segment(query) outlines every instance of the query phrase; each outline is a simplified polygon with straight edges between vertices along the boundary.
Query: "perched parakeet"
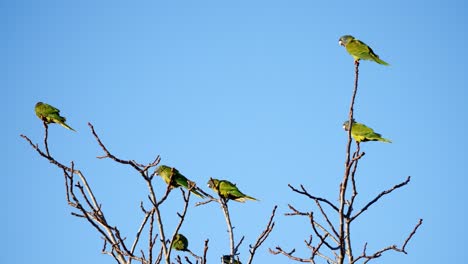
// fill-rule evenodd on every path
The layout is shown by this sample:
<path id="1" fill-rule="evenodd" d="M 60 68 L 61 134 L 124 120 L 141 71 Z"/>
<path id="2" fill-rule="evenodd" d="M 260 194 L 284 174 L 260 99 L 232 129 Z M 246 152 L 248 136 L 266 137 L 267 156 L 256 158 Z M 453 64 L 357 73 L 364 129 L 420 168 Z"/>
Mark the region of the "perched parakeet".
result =
<path id="1" fill-rule="evenodd" d="M 351 131 L 351 135 L 354 139 L 357 142 L 376 141 L 380 141 L 390 143 L 392 142 L 388 139 L 382 137 L 381 134 L 374 132 L 374 130 L 361 123 L 356 122 L 353 120 Z M 345 122 L 344 121 L 343 128 L 347 131 L 349 131 L 349 120 Z"/>
<path id="2" fill-rule="evenodd" d="M 75 130 L 66 124 L 66 118 L 59 115 L 60 110 L 48 104 L 42 102 L 38 102 L 35 106 L 35 112 L 39 119 L 43 120 L 44 121 L 48 124 L 53 123 L 57 123 L 70 130 L 75 131 Z"/>
<path id="3" fill-rule="evenodd" d="M 173 248 L 179 251 L 187 251 L 188 249 L 188 239 L 183 235 L 179 233 L 175 236 L 173 243 L 172 244 L 172 248 Z"/>
<path id="4" fill-rule="evenodd" d="M 234 261 L 231 262 L 231 256 L 229 255 L 226 255 L 222 256 L 222 263 L 225 264 L 232 264 L 230 263 L 237 264 L 242 264 L 239 260 L 234 258 Z"/>
<path id="5" fill-rule="evenodd" d="M 352 55 L 355 61 L 359 61 L 360 59 L 367 60 L 371 60 L 383 65 L 389 65 L 388 63 L 380 59 L 378 55 L 374 53 L 372 49 L 368 46 L 366 44 L 350 35 L 343 35 L 339 40 L 339 44 L 345 47 L 349 54 Z"/>
<path id="6" fill-rule="evenodd" d="M 219 195 L 225 199 L 230 200 L 228 199 L 233 200 L 239 202 L 245 202 L 247 199 L 252 200 L 258 200 L 250 196 L 246 195 L 239 190 L 236 185 L 226 180 L 220 180 L 211 178 L 208 182 L 208 187 L 212 189 L 216 192 L 218 193 L 219 190 Z"/>
<path id="7" fill-rule="evenodd" d="M 168 166 L 162 165 L 161 165 L 156 169 L 156 174 L 162 177 L 165 182 L 169 185 L 174 188 L 179 187 L 183 187 L 188 190 L 189 188 L 189 182 L 193 184 L 195 184 L 189 180 L 179 172 L 176 168 L 172 168 Z M 199 192 L 194 188 L 192 188 L 191 191 L 194 194 L 200 197 L 200 198 L 204 198 L 204 195 Z M 171 179 L 171 175 L 172 177 L 172 182 Z"/>

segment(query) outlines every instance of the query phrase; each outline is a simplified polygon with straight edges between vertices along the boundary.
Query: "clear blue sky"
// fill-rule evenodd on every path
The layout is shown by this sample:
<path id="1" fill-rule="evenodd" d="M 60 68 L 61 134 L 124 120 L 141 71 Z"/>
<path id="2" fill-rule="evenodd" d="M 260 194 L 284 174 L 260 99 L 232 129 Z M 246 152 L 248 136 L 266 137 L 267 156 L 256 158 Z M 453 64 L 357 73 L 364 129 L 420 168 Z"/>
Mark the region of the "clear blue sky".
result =
<path id="1" fill-rule="evenodd" d="M 118 225 L 129 239 L 133 237 L 142 218 L 138 205 L 146 196 L 145 184 L 131 168 L 94 158 L 102 154 L 86 123 L 91 121 L 104 142 L 120 158 L 149 162 L 161 154 L 163 164 L 177 167 L 183 174 L 202 185 L 211 177 L 228 179 L 262 201 L 231 205 L 237 239 L 246 234 L 240 257 L 247 257 L 247 245 L 253 242 L 264 226 L 274 205 L 279 205 L 276 229 L 257 254 L 257 263 L 289 263 L 286 257 L 270 255 L 266 249 L 280 245 L 286 249 L 296 248 L 301 256 L 308 257 L 303 241 L 311 232 L 306 219 L 285 217 L 288 202 L 303 210 L 312 210 L 312 202 L 290 191 L 286 184 L 303 184 L 312 192 L 335 202 L 344 167 L 346 135 L 341 126 L 347 115 L 353 82 L 353 60 L 338 43 L 340 35 L 351 34 L 367 43 L 392 66 L 386 67 L 370 62 L 361 62 L 360 89 L 357 97 L 355 117 L 392 140 L 394 144 L 366 143 L 363 147 L 367 154 L 360 163 L 358 178 L 360 191 L 358 204 L 362 205 L 381 191 L 412 176 L 409 186 L 387 197 L 361 217 L 354 230 L 357 246 L 369 241 L 369 249 L 377 249 L 392 244 L 400 245 L 420 217 L 425 222 L 408 246 L 409 255 L 390 253 L 379 259 L 378 263 L 461 263 L 465 257 L 467 207 L 465 202 L 467 153 L 467 39 L 468 35 L 467 4 L 463 1 L 360 1 L 202 1 L 1 1 L 0 12 L 2 39 L 0 45 L 1 59 L 0 84 L 6 106 L 1 136 L 6 145 L 0 155 L 3 169 L 2 244 L 4 263 L 116 263 L 113 259 L 100 253 L 103 240 L 84 220 L 70 216 L 71 208 L 66 205 L 62 172 L 36 154 L 19 135 L 23 133 L 42 146 L 43 128 L 33 111 L 35 102 L 43 101 L 58 107 L 77 133 L 53 125 L 50 129 L 50 149 L 56 158 L 67 164 L 72 160 L 87 176 L 113 225 Z M 189 219 L 181 230 L 189 235 L 192 251 L 201 252 L 204 239 L 210 238 L 209 262 L 217 263 L 219 255 L 228 252 L 226 227 L 219 206 L 210 204 L 203 207 L 189 207 Z M 180 209 L 180 196 L 175 191 L 168 200 L 166 222 L 177 219 L 173 209 Z M 161 192 L 165 186 L 160 180 L 156 184 Z"/>

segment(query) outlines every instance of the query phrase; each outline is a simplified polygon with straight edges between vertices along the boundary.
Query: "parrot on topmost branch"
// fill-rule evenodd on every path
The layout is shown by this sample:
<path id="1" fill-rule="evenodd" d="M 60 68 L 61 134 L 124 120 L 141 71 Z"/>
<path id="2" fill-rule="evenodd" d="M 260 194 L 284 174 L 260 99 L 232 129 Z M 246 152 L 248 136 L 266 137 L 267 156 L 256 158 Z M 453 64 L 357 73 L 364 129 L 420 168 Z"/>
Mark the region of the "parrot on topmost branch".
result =
<path id="1" fill-rule="evenodd" d="M 379 64 L 386 65 L 388 66 L 389 64 L 381 59 L 380 59 L 378 55 L 374 53 L 372 49 L 363 42 L 357 39 L 350 35 L 345 35 L 339 38 L 339 45 L 344 46 L 350 55 L 352 55 L 355 61 L 356 62 L 357 62 L 361 59 L 366 60 L 370 60 L 374 61 Z"/>

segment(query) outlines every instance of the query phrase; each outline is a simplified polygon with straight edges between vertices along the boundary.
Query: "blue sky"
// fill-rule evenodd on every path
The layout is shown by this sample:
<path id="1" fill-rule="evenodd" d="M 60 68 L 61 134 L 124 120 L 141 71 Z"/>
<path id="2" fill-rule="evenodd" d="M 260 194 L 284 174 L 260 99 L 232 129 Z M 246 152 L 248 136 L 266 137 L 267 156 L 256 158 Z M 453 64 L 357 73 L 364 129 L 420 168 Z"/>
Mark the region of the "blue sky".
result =
<path id="1" fill-rule="evenodd" d="M 202 185 L 211 177 L 228 179 L 262 201 L 231 205 L 236 236 L 246 235 L 246 241 L 241 248 L 241 260 L 247 256 L 247 245 L 254 241 L 264 226 L 274 205 L 279 206 L 275 230 L 256 255 L 256 263 L 289 263 L 286 257 L 269 255 L 267 248 L 279 245 L 286 249 L 296 248 L 299 255 L 308 257 L 303 241 L 311 232 L 306 219 L 285 217 L 288 202 L 305 211 L 314 208 L 312 202 L 290 191 L 286 184 L 303 184 L 313 193 L 335 200 L 344 167 L 346 135 L 341 126 L 346 117 L 353 85 L 353 60 L 338 43 L 340 35 L 351 34 L 367 43 L 392 66 L 386 67 L 370 62 L 361 62 L 360 88 L 355 107 L 355 117 L 392 140 L 394 144 L 368 143 L 362 145 L 366 155 L 360 163 L 358 178 L 360 190 L 358 204 L 363 205 L 381 191 L 412 176 L 411 184 L 387 197 L 360 218 L 354 229 L 356 246 L 369 242 L 369 250 L 402 243 L 420 217 L 425 222 L 408 246 L 409 255 L 390 253 L 379 259 L 378 263 L 458 263 L 465 259 L 463 246 L 468 232 L 465 222 L 467 210 L 463 195 L 467 184 L 466 167 L 467 60 L 466 43 L 468 35 L 467 4 L 462 1 L 395 1 L 377 4 L 373 1 L 352 2 L 278 1 L 202 1 L 2 1 L 0 10 L 2 39 L 0 81 L 6 105 L 6 116 L 1 134 L 7 146 L 1 154 L 5 186 L 0 195 L 3 201 L 3 246 L 7 263 L 114 263 L 113 259 L 100 253 L 102 240 L 87 223 L 70 215 L 71 208 L 66 204 L 61 172 L 36 154 L 19 135 L 23 133 L 42 146 L 43 128 L 33 109 L 38 100 L 56 106 L 78 132 L 73 133 L 58 126 L 50 126 L 50 149 L 56 158 L 66 164 L 72 161 L 85 173 L 109 219 L 132 239 L 143 216 L 138 208 L 140 201 L 146 199 L 146 185 L 131 168 L 94 158 L 102 154 L 86 123 L 91 122 L 109 149 L 117 156 L 147 164 L 160 154 L 163 164 L 177 167 L 183 174 Z M 227 233 L 221 211 L 214 203 L 201 207 L 191 207 L 182 232 L 190 235 L 190 248 L 200 253 L 205 239 L 210 238 L 209 261 L 213 262 L 228 251 Z M 176 222 L 175 210 L 180 210 L 180 196 L 174 191 L 165 209 L 168 228 Z M 164 190 L 163 182 L 156 178 L 159 192 Z"/>

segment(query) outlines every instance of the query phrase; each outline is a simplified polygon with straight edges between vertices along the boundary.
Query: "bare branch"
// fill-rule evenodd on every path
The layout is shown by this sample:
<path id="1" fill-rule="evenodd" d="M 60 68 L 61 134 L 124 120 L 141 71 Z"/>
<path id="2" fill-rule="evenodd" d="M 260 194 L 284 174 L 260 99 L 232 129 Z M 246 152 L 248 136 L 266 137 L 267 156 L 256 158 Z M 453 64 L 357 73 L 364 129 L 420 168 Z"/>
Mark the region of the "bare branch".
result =
<path id="1" fill-rule="evenodd" d="M 192 264 L 192 263 L 188 257 L 186 256 L 185 255 L 185 259 L 188 264 Z M 188 252 L 190 253 L 195 257 L 197 258 L 198 256 L 194 254 L 190 251 Z"/>
<path id="2" fill-rule="evenodd" d="M 138 230 L 133 244 L 130 250 L 130 253 L 133 254 L 139 241 L 140 237 L 141 234 L 148 220 L 154 213 L 154 209 L 150 210 L 151 211 L 146 212 L 143 207 L 143 205 L 141 202 L 141 207 L 143 211 L 144 213 L 145 211 L 145 216 Z"/>
<path id="3" fill-rule="evenodd" d="M 329 226 L 333 232 L 333 234 L 329 233 L 330 237 L 338 243 L 338 241 L 334 236 L 334 235 L 338 237 L 339 235 L 335 229 L 334 225 L 331 222 L 328 216 L 323 209 L 320 203 L 316 200 L 317 207 L 318 207 Z"/>
<path id="4" fill-rule="evenodd" d="M 206 264 L 206 257 L 209 246 L 208 247 L 209 239 L 206 239 L 204 243 L 203 257 L 201 263 L 202 264 Z"/>
<path id="5" fill-rule="evenodd" d="M 324 198 L 314 196 L 307 192 L 307 191 L 303 185 L 302 184 L 300 185 L 302 190 L 302 191 L 299 190 L 295 188 L 290 184 L 287 185 L 295 192 L 306 196 L 310 198 L 310 199 L 317 200 L 323 202 L 324 202 L 330 206 L 336 211 L 338 211 L 339 210 L 337 206 L 336 206 L 328 200 Z"/>
<path id="6" fill-rule="evenodd" d="M 306 213 L 298 211 L 297 209 L 292 206 L 293 205 L 288 204 L 288 207 L 294 212 L 290 213 L 285 213 L 286 216 L 293 216 L 297 215 L 302 216 L 308 216 L 309 214 L 310 213 Z"/>
<path id="7" fill-rule="evenodd" d="M 71 172 L 71 168 L 68 167 L 60 163 L 53 158 L 49 155 L 45 153 L 39 148 L 37 144 L 33 144 L 31 140 L 26 136 L 24 135 L 19 135 L 23 138 L 30 144 L 33 149 L 35 149 L 38 154 L 49 161 L 51 163 L 55 165 L 61 169 L 68 171 L 66 172 Z"/>
<path id="8" fill-rule="evenodd" d="M 48 125 L 46 120 L 44 118 L 43 123 L 45 131 L 44 142 L 44 146 L 48 157 L 49 155 L 50 157 L 50 154 L 48 146 Z"/>
<path id="9" fill-rule="evenodd" d="M 299 262 L 307 263 L 311 263 L 314 264 L 315 262 L 313 258 L 302 258 L 294 256 L 293 255 L 294 251 L 295 253 L 295 249 L 294 249 L 289 252 L 284 251 L 281 247 L 278 246 L 275 248 L 276 250 L 269 249 L 269 252 L 274 255 L 281 254 L 287 257 L 292 260 Z M 334 261 L 330 258 L 326 256 L 321 254 L 317 251 L 316 254 L 323 258 L 327 260 L 328 263 L 337 263 Z"/>
<path id="10" fill-rule="evenodd" d="M 334 247 L 332 246 L 325 240 L 326 236 L 331 236 L 330 232 L 328 231 L 321 225 L 314 220 L 313 214 L 312 212 L 308 214 L 309 220 L 310 218 L 310 223 L 314 232 L 327 247 L 331 250 L 336 250 L 340 248 L 340 244 L 337 245 L 339 246 Z M 319 226 L 325 234 L 324 236 L 321 235 L 316 228 L 316 226 Z"/>
<path id="11" fill-rule="evenodd" d="M 388 246 L 377 251 L 373 254 L 371 255 L 367 255 L 366 251 L 367 247 L 367 243 L 365 243 L 362 254 L 351 263 L 355 263 L 361 259 L 365 259 L 364 263 L 368 263 L 368 262 L 377 258 L 381 257 L 384 252 L 394 250 L 392 251 L 400 252 L 406 254 L 407 254 L 406 249 L 406 247 L 408 243 L 414 235 L 419 227 L 423 224 L 423 219 L 420 219 L 406 239 L 401 247 L 399 247 L 395 245 Z"/>
<path id="12" fill-rule="evenodd" d="M 413 230 L 407 238 L 403 244 L 402 248 L 401 248 L 403 253 L 407 254 L 406 250 L 405 249 L 408 243 L 414 235 L 419 227 L 422 225 L 423 221 L 423 219 L 419 219 L 419 221 L 417 225 L 415 226 Z"/>
<path id="13" fill-rule="evenodd" d="M 249 245 L 250 249 L 250 251 L 249 249 L 250 255 L 247 264 L 251 264 L 253 260 L 256 251 L 268 237 L 272 231 L 275 225 L 275 221 L 274 223 L 273 220 L 275 216 L 276 211 L 278 207 L 276 204 L 273 209 L 270 217 L 265 229 L 262 232 L 257 239 L 254 245 Z"/>
<path id="14" fill-rule="evenodd" d="M 177 213 L 180 219 L 177 226 L 174 231 L 169 245 L 167 255 L 169 256 L 167 257 L 168 259 L 171 253 L 173 243 L 185 219 L 185 217 L 190 199 L 191 193 L 190 191 L 187 192 L 187 196 L 184 191 L 185 190 L 180 189 L 184 202 L 184 207 L 182 213 Z"/>
<path id="15" fill-rule="evenodd" d="M 201 261 L 201 262 L 203 261 L 202 257 L 199 256 L 194 253 L 189 249 L 188 248 L 186 252 L 188 252 L 191 256 L 195 258 L 197 263 L 199 262 L 197 261 Z M 186 257 L 186 261 L 191 263 L 188 258 L 189 257 Z"/>
<path id="16" fill-rule="evenodd" d="M 114 235 L 114 231 L 112 227 L 108 225 L 95 197 L 90 187 L 87 182 L 86 177 L 78 170 L 74 169 L 74 163 L 72 162 L 70 167 L 66 166 L 59 162 L 51 156 L 48 147 L 48 127 L 46 123 L 44 123 L 45 133 L 44 141 L 46 152 L 44 152 L 27 137 L 23 135 L 21 135 L 36 151 L 41 156 L 46 159 L 51 163 L 63 170 L 66 189 L 66 197 L 69 205 L 79 210 L 82 213 L 71 213 L 75 216 L 86 219 L 103 237 L 105 241 L 112 245 L 112 250 L 109 255 L 111 255 L 120 263 L 126 263 L 124 255 L 125 255 L 120 248 L 117 238 Z M 74 187 L 79 188 L 82 196 L 85 200 L 86 204 L 90 207 L 90 211 L 86 210 L 79 199 L 78 199 L 73 191 Z M 74 174 L 78 175 L 81 181 L 74 185 L 73 183 Z"/>
<path id="17" fill-rule="evenodd" d="M 345 215 L 346 195 L 349 178 L 350 174 L 350 170 L 353 162 L 354 162 L 351 158 L 351 147 L 352 139 L 351 134 L 353 123 L 354 106 L 355 100 L 357 93 L 358 88 L 359 70 L 359 60 L 355 60 L 355 78 L 354 89 L 352 94 L 350 106 L 349 110 L 348 123 L 348 131 L 347 135 L 348 141 L 346 147 L 345 171 L 344 174 L 343 179 L 340 185 L 340 193 L 339 198 L 340 202 L 340 206 L 338 211 L 339 215 L 339 232 L 340 248 L 340 252 L 338 262 L 340 264 L 344 262 L 346 252 L 345 243 Z"/>
<path id="18" fill-rule="evenodd" d="M 239 241 L 237 245 L 235 246 L 234 251 L 234 255 L 235 255 L 239 254 L 237 253 L 239 249 L 239 248 L 243 241 L 245 237 L 246 236 L 242 236 L 242 237 Z"/>
<path id="19" fill-rule="evenodd" d="M 90 123 L 88 123 L 89 128 L 90 126 L 91 131 L 95 138 L 98 143 L 101 147 L 105 153 L 105 154 L 106 155 L 97 157 L 101 159 L 106 158 L 110 158 L 115 161 L 122 164 L 130 165 L 138 171 L 141 172 L 144 170 L 142 168 L 138 166 L 136 162 L 129 160 L 125 160 L 117 158 L 117 157 L 110 153 L 101 140 L 97 134 L 95 130 L 93 125 Z"/>
<path id="20" fill-rule="evenodd" d="M 212 196 L 209 195 L 206 197 L 207 199 L 201 202 L 197 202 L 195 205 L 196 207 L 199 206 L 207 204 L 211 202 L 218 202 L 218 200 L 217 199 L 212 197 Z"/>
<path id="21" fill-rule="evenodd" d="M 379 199 L 395 190 L 402 187 L 406 185 L 410 182 L 410 176 L 408 176 L 406 180 L 403 182 L 394 186 L 390 189 L 383 191 L 376 197 L 360 210 L 360 211 L 350 218 L 350 222 L 351 222 L 355 219 L 361 214 L 365 211 L 372 205 L 379 200 Z"/>

